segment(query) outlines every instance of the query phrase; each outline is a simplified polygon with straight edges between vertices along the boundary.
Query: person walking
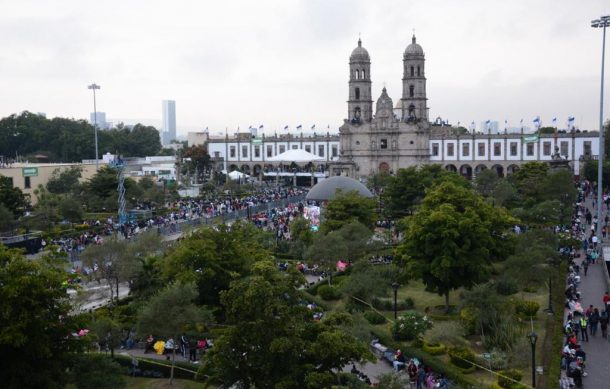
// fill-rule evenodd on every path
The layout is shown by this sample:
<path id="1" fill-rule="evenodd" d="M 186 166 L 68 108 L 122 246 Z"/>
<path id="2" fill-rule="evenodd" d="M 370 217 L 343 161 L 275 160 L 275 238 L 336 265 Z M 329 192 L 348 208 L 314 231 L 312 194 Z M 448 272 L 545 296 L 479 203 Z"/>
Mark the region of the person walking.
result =
<path id="1" fill-rule="evenodd" d="M 590 316 L 589 317 L 589 324 L 590 332 L 591 336 L 595 336 L 596 334 L 600 318 L 600 314 L 598 308 L 594 308 L 594 309 Z"/>
<path id="2" fill-rule="evenodd" d="M 599 321 L 602 335 L 603 338 L 607 338 L 608 320 L 608 314 L 605 310 L 600 313 L 600 317 Z"/>
<path id="3" fill-rule="evenodd" d="M 582 266 L 584 271 L 584 275 L 586 278 L 587 274 L 589 265 L 589 262 L 587 258 L 586 258 L 582 261 Z"/>
<path id="4" fill-rule="evenodd" d="M 585 341 L 587 342 L 589 341 L 588 330 L 587 332 L 588 322 L 587 317 L 583 315 L 580 319 L 580 327 L 581 341 Z"/>

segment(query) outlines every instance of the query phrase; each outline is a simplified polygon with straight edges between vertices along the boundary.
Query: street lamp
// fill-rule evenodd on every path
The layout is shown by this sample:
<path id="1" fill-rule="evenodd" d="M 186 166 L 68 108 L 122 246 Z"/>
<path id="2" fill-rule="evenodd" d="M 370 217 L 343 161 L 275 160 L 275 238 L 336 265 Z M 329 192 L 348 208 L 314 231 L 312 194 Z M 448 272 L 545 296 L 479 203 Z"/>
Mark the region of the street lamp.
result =
<path id="1" fill-rule="evenodd" d="M 398 289 L 400 286 L 401 285 L 396 282 L 393 282 L 391 285 L 393 289 L 394 293 L 394 315 L 395 321 L 397 318 L 397 293 Z"/>
<path id="2" fill-rule="evenodd" d="M 95 91 L 100 89 L 100 86 L 94 83 L 90 85 L 87 88 L 93 91 L 94 114 L 94 121 L 95 143 L 95 151 L 96 167 L 96 171 L 100 170 L 99 169 L 98 145 L 97 123 L 96 99 L 96 93 Z"/>
<path id="3" fill-rule="evenodd" d="M 599 126 L 599 140 L 598 173 L 597 213 L 597 230 L 596 232 L 598 243 L 601 247 L 602 233 L 602 177 L 604 154 L 604 147 L 603 108 L 604 82 L 605 47 L 606 35 L 606 27 L 610 26 L 610 15 L 604 16 L 591 22 L 591 27 L 596 28 L 603 28 L 602 54 L 601 73 L 600 109 Z"/>
<path id="4" fill-rule="evenodd" d="M 534 332 L 533 331 L 527 335 L 531 345 L 532 355 L 532 387 L 536 388 L 536 376 L 535 355 L 535 351 L 538 335 Z"/>

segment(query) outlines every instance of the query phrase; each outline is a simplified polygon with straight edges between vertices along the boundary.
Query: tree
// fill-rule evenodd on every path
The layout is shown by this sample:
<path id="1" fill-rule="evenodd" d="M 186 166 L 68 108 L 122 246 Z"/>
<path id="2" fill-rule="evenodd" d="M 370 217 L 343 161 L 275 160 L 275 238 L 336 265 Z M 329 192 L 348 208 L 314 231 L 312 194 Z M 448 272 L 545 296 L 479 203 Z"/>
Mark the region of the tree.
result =
<path id="1" fill-rule="evenodd" d="M 320 228 L 323 233 L 326 233 L 340 229 L 343 225 L 348 224 L 356 220 L 371 230 L 374 228 L 376 203 L 374 199 L 362 197 L 355 191 L 351 191 L 346 193 L 339 192 L 333 200 L 329 201 L 324 213 L 324 220 Z"/>
<path id="2" fill-rule="evenodd" d="M 80 180 L 82 173 L 82 168 L 78 167 L 73 167 L 63 170 L 59 169 L 55 169 L 46 185 L 47 190 L 51 193 L 56 194 L 74 194 L 78 192 L 80 188 L 79 180 Z"/>
<path id="3" fill-rule="evenodd" d="M 177 342 L 181 333 L 188 330 L 193 330 L 199 325 L 209 324 L 212 320 L 212 315 L 208 312 L 196 306 L 193 302 L 197 296 L 197 290 L 194 284 L 177 282 L 170 285 L 151 298 L 141 311 L 138 318 L 138 328 L 141 333 L 148 333 L 166 337 L 172 337 Z M 172 364 L 169 383 L 173 385 L 173 380 L 175 360 L 175 347 L 172 354 Z"/>
<path id="4" fill-rule="evenodd" d="M 471 190 L 457 185 L 452 182 L 445 182 L 429 190 L 418 212 L 406 220 L 405 240 L 398 249 L 398 256 L 405 261 L 409 273 L 421 277 L 427 289 L 444 296 L 447 310 L 449 306 L 449 292 L 460 287 L 469 287 L 488 278 L 491 261 L 505 259 L 512 249 L 512 240 L 507 233 L 516 221 L 502 208 L 492 206 Z"/>
<path id="5" fill-rule="evenodd" d="M 67 373 L 69 383 L 73 385 L 77 388 L 116 389 L 127 387 L 123 368 L 116 362 L 102 354 L 87 353 L 85 354 L 78 354 L 71 356 L 70 362 L 70 366 Z"/>
<path id="6" fill-rule="evenodd" d="M 493 170 L 486 169 L 477 174 L 475 180 L 475 187 L 478 193 L 483 196 L 487 197 L 491 196 L 494 191 L 500 180 L 498 174 Z"/>
<path id="7" fill-rule="evenodd" d="M 83 344 L 71 334 L 81 328 L 77 318 L 70 315 L 71 305 L 64 282 L 69 276 L 63 269 L 63 264 L 52 257 L 47 257 L 36 261 L 28 260 L 16 250 L 9 250 L 0 244 L 0 353 L 2 361 L 0 372 L 0 381 L 3 387 L 12 388 L 63 388 L 66 381 L 65 370 L 75 352 L 81 351 Z"/>
<path id="8" fill-rule="evenodd" d="M 27 198 L 19 188 L 13 186 L 11 178 L 2 176 L 0 174 L 0 204 L 12 211 L 15 218 L 20 217 L 23 213 L 28 204 Z"/>
<path id="9" fill-rule="evenodd" d="M 251 277 L 233 282 L 230 289 L 222 293 L 221 299 L 226 312 L 227 322 L 232 325 L 216 342 L 200 371 L 227 386 L 238 383 L 240 387 L 273 388 L 311 388 L 326 387 L 336 381 L 336 372 L 350 362 L 372 358 L 365 344 L 359 342 L 346 332 L 339 329 L 338 324 L 348 325 L 349 315 L 341 314 L 328 316 L 319 323 L 314 322 L 311 311 L 300 303 L 301 297 L 295 287 L 303 282 L 302 276 L 294 271 L 286 275 L 279 273 L 271 261 L 261 261 L 254 264 Z"/>
<path id="10" fill-rule="evenodd" d="M 7 232 L 13 230 L 18 224 L 15 222 L 13 213 L 2 204 L 0 204 L 0 232 Z"/>
<path id="11" fill-rule="evenodd" d="M 315 237 L 312 244 L 307 251 L 307 257 L 311 260 L 320 264 L 320 267 L 326 271 L 328 275 L 328 284 L 332 285 L 332 275 L 336 268 L 336 263 L 337 261 L 346 259 L 348 250 L 347 245 L 343 237 L 338 232 L 334 231 L 325 235 L 319 232 Z"/>
<path id="12" fill-rule="evenodd" d="M 181 159 L 186 159 L 186 163 L 184 167 L 192 174 L 196 174 L 196 182 L 200 182 L 203 178 L 205 174 L 209 169 L 211 164 L 211 160 L 209 155 L 207 151 L 207 145 L 205 144 L 203 145 L 194 145 L 182 150 Z"/>
<path id="13" fill-rule="evenodd" d="M 544 162 L 529 162 L 521 166 L 521 168 L 512 174 L 510 178 L 519 192 L 523 197 L 526 204 L 532 204 L 542 200 L 542 188 L 540 184 L 546 179 L 549 169 L 549 165 Z"/>

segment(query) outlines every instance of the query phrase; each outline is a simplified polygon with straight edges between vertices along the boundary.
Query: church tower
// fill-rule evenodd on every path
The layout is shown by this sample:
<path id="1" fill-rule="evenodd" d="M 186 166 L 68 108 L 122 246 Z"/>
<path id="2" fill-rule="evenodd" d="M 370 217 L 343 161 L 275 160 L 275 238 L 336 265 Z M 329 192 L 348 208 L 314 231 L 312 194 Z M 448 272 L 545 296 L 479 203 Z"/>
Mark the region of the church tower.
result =
<path id="1" fill-rule="evenodd" d="M 357 47 L 352 51 L 349 62 L 350 71 L 349 86 L 348 111 L 348 121 L 356 125 L 370 122 L 372 118 L 372 105 L 371 88 L 370 65 L 370 58 L 366 49 L 362 47 L 362 43 L 359 38 Z"/>
<path id="2" fill-rule="evenodd" d="M 426 91 L 426 81 L 424 67 L 425 57 L 422 47 L 416 43 L 416 37 L 413 35 L 411 44 L 405 49 L 403 57 L 403 91 L 400 103 L 400 116 L 402 121 L 409 122 L 428 121 L 428 113 Z"/>

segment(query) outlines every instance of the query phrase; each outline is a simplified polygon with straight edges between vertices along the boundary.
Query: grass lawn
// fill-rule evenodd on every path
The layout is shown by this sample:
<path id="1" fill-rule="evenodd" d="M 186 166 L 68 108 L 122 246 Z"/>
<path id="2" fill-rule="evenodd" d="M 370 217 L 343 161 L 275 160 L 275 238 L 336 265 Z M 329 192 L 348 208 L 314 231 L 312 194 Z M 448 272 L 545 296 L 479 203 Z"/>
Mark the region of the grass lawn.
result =
<path id="1" fill-rule="evenodd" d="M 162 388 L 185 389 L 201 389 L 205 388 L 204 383 L 197 382 L 188 380 L 178 379 L 174 379 L 173 385 L 169 385 L 169 379 L 165 378 L 159 378 L 131 377 L 127 377 L 127 389 L 157 389 Z M 213 385 L 209 387 L 214 388 Z"/>

